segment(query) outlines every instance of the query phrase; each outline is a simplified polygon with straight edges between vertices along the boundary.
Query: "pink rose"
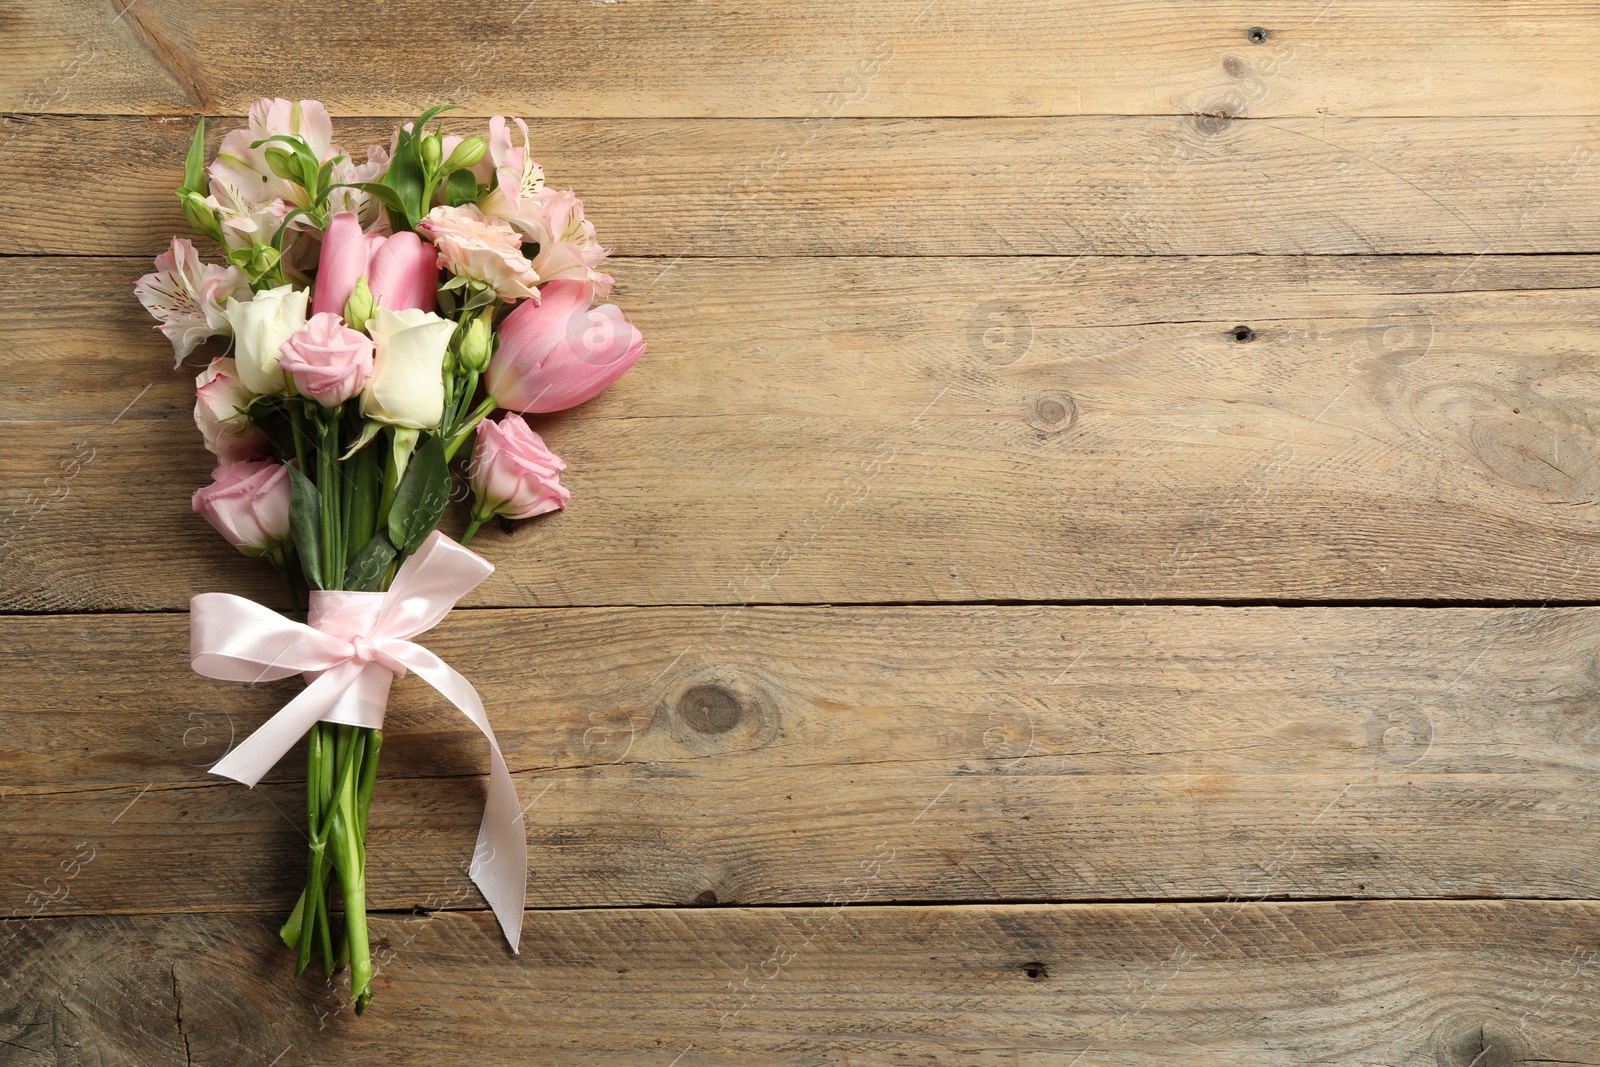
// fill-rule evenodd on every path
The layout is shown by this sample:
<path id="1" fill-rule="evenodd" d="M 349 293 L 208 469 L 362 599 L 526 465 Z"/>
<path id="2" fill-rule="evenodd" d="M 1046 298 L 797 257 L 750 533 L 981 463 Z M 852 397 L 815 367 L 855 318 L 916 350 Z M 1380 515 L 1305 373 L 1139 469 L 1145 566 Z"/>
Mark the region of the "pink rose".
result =
<path id="1" fill-rule="evenodd" d="M 470 467 L 470 479 L 476 498 L 472 516 L 479 521 L 497 515 L 513 519 L 524 519 L 565 507 L 571 493 L 558 482 L 559 472 L 566 469 L 565 463 L 547 449 L 541 437 L 529 428 L 519 415 L 508 413 L 498 422 L 486 420 L 478 424 L 475 449 Z"/>
<path id="2" fill-rule="evenodd" d="M 556 280 L 542 287 L 542 303 L 525 302 L 513 310 L 499 327 L 500 346 L 491 359 L 484 381 L 499 406 L 519 411 L 541 413 L 562 410 L 589 400 L 629 369 L 647 349 L 640 334 L 613 304 L 590 309 L 595 287 L 582 281 Z"/>
<path id="3" fill-rule="evenodd" d="M 297 390 L 325 407 L 334 407 L 359 394 L 373 375 L 373 341 L 365 334 L 345 326 L 337 314 L 325 312 L 314 315 L 281 346 L 282 357 L 278 366 L 293 377 Z"/>
<path id="4" fill-rule="evenodd" d="M 209 522 L 233 545 L 248 556 L 260 556 L 278 552 L 290 537 L 290 486 L 286 467 L 274 461 L 238 461 L 219 465 L 213 472 L 214 484 L 195 491 L 191 508 Z"/>
<path id="5" fill-rule="evenodd" d="M 135 294 L 143 305 L 160 323 L 159 329 L 173 345 L 176 367 L 206 338 L 231 333 L 231 328 L 222 311 L 228 298 L 251 293 L 249 283 L 241 268 L 203 263 L 191 242 L 184 238 L 174 238 L 168 251 L 155 258 L 156 271 L 141 277 L 135 284 Z"/>
<path id="6" fill-rule="evenodd" d="M 312 314 L 328 312 L 340 316 L 358 280 L 365 275 L 376 305 L 396 312 L 413 308 L 428 311 L 436 309 L 437 252 L 410 230 L 390 236 L 363 234 L 357 215 L 348 211 L 334 215 L 325 233 L 312 298 Z"/>
<path id="7" fill-rule="evenodd" d="M 456 275 L 464 277 L 492 289 L 504 300 L 537 299 L 539 277 L 529 260 L 521 253 L 521 237 L 509 223 L 497 218 L 487 217 L 474 206 L 467 205 L 460 207 L 436 206 L 419 224 L 417 230 L 433 242 L 438 251 L 438 265 Z"/>
<path id="8" fill-rule="evenodd" d="M 223 462 L 261 458 L 268 454 L 270 442 L 245 412 L 254 395 L 241 382 L 234 359 L 219 356 L 196 379 L 195 421 L 204 438 L 206 447 Z"/>

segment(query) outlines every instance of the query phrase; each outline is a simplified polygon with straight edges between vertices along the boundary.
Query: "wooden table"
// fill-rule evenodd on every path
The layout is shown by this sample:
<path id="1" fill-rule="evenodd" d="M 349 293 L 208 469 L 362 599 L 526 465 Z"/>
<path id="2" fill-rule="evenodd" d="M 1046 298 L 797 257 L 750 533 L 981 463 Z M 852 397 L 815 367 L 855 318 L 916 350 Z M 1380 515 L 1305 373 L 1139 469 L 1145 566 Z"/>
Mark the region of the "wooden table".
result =
<path id="1" fill-rule="evenodd" d="M 917 0 L 326 5 L 36 0 L 5 5 L 0 253 L 0 504 L 0 737 L 0 1064 L 1060 1065 L 1600 1063 L 1600 615 L 1600 326 L 1599 5 L 1573 2 Z M 129 291 L 182 221 L 172 194 L 196 114 L 212 115 L 213 143 L 260 93 L 322 98 L 358 150 L 428 102 L 459 101 L 458 131 L 498 112 L 526 115 L 551 184 L 578 189 L 616 258 L 617 297 L 651 342 L 646 360 L 597 401 L 537 424 L 570 465 L 571 510 L 474 543 L 500 571 L 428 640 L 482 690 L 526 805 L 532 871 L 523 955 L 512 958 L 463 872 L 482 802 L 485 755 L 473 729 L 415 681 L 397 687 L 370 841 L 378 1001 L 360 1020 L 311 978 L 295 981 L 275 932 L 299 885 L 299 756 L 251 792 L 205 769 L 295 690 L 212 683 L 186 668 L 187 598 L 222 589 L 281 604 L 268 572 L 228 551 L 187 506 L 209 465 L 189 419 L 192 388 Z"/>

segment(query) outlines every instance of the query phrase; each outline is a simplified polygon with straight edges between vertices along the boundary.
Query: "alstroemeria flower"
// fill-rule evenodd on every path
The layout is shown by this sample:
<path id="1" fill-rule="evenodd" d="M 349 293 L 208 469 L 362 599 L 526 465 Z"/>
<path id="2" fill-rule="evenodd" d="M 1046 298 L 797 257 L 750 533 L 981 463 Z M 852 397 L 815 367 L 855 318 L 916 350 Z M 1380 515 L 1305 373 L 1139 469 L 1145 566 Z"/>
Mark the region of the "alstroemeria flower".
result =
<path id="1" fill-rule="evenodd" d="M 253 395 L 239 378 L 235 360 L 218 356 L 196 379 L 196 399 L 194 419 L 203 436 L 206 448 L 224 462 L 259 459 L 269 455 L 270 443 L 261 430 L 250 421 L 246 412 Z"/>
<path id="2" fill-rule="evenodd" d="M 219 194 L 219 188 L 235 191 L 244 203 L 262 204 L 278 198 L 295 206 L 304 206 L 304 191 L 292 182 L 275 175 L 265 159 L 267 144 L 251 148 L 254 143 L 279 135 L 294 135 L 302 137 L 319 162 L 325 162 L 344 152 L 332 143 L 332 122 L 324 106 L 315 100 L 291 101 L 279 98 L 260 98 L 249 109 L 246 128 L 232 131 L 225 136 L 208 171 L 213 194 Z M 278 142 L 277 147 L 287 150 L 288 146 Z"/>
<path id="3" fill-rule="evenodd" d="M 488 157 L 493 167 L 495 186 L 480 202 L 480 207 L 488 214 L 510 219 L 522 214 L 525 202 L 538 195 L 544 188 L 544 173 L 542 167 L 532 159 L 527 125 L 520 117 L 513 120 L 521 132 L 522 147 L 514 145 L 504 117 L 496 115 L 490 119 L 490 128 Z"/>
<path id="4" fill-rule="evenodd" d="M 522 239 L 509 223 L 497 218 L 487 217 L 475 206 L 466 205 L 459 207 L 434 207 L 417 226 L 418 232 L 432 241 L 438 251 L 438 265 L 456 275 L 464 277 L 492 289 L 504 300 L 538 299 L 539 276 L 521 250 Z"/>
<path id="5" fill-rule="evenodd" d="M 543 281 L 561 279 L 593 283 L 599 300 L 608 298 L 614 278 L 595 269 L 607 258 L 609 252 L 599 244 L 593 225 L 586 219 L 581 200 L 570 190 L 547 190 L 534 197 L 536 210 L 508 221 L 538 243 L 540 249 L 531 262 Z"/>
<path id="6" fill-rule="evenodd" d="M 191 242 L 184 238 L 174 238 L 169 249 L 155 258 L 155 272 L 141 276 L 133 289 L 141 304 L 161 323 L 157 328 L 169 339 L 175 351 L 175 368 L 206 338 L 231 333 L 231 326 L 223 311 L 225 301 L 240 294 L 247 298 L 250 291 L 248 279 L 238 267 L 203 263 Z"/>
<path id="7" fill-rule="evenodd" d="M 330 215 L 348 211 L 357 214 L 364 232 L 375 234 L 387 234 L 390 229 L 388 217 L 381 202 L 362 189 L 336 188 L 329 195 L 327 209 Z M 381 181 L 390 164 L 390 152 L 381 145 L 368 146 L 366 164 L 356 164 L 347 156 L 334 163 L 330 180 L 340 185 Z"/>

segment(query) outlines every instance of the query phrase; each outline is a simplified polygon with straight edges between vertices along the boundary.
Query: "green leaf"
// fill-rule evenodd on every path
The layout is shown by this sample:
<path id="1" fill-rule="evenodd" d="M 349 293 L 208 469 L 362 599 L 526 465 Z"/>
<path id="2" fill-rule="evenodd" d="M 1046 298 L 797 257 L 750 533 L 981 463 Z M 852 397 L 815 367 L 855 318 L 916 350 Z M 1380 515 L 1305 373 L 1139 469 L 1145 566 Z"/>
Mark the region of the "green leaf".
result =
<path id="1" fill-rule="evenodd" d="M 290 519 L 292 536 L 302 563 L 302 569 L 310 588 L 321 590 L 327 588 L 321 573 L 321 504 L 318 489 L 297 467 L 290 465 L 288 469 L 291 485 Z"/>
<path id="2" fill-rule="evenodd" d="M 355 591 L 381 591 L 389 565 L 398 552 L 383 531 L 379 531 L 373 535 L 351 560 L 347 568 L 343 588 Z"/>
<path id="3" fill-rule="evenodd" d="M 423 215 L 424 173 L 413 141 L 406 148 L 397 149 L 382 182 L 396 194 L 401 205 L 399 210 L 404 220 L 403 229 L 413 228 Z"/>
<path id="4" fill-rule="evenodd" d="M 476 200 L 477 190 L 476 179 L 470 170 L 458 169 L 450 173 L 445 186 L 445 203 L 454 208 Z"/>
<path id="5" fill-rule="evenodd" d="M 396 490 L 388 520 L 389 541 L 403 554 L 408 555 L 415 550 L 438 523 L 448 502 L 450 485 L 448 467 L 441 438 L 430 434 L 415 452 Z"/>
<path id="6" fill-rule="evenodd" d="M 401 212 L 405 211 L 405 205 L 396 191 L 388 186 L 380 182 L 362 182 L 337 185 L 333 188 L 352 188 L 364 191 L 375 197 L 388 208 Z"/>
<path id="7" fill-rule="evenodd" d="M 205 120 L 202 116 L 194 134 L 186 160 L 182 190 L 202 195 L 205 190 L 205 175 L 204 142 Z"/>

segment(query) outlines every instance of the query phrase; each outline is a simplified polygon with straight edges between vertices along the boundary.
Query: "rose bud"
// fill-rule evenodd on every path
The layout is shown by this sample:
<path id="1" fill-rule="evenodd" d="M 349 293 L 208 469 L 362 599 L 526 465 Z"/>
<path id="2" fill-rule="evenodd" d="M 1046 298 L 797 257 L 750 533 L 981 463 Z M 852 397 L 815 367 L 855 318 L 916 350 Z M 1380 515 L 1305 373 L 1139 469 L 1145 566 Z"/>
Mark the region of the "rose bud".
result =
<path id="1" fill-rule="evenodd" d="M 288 378 L 278 368 L 283 343 L 305 324 L 308 292 L 286 285 L 256 293 L 253 298 L 244 303 L 230 298 L 223 313 L 232 327 L 235 339 L 235 360 L 241 381 L 254 393 L 266 395 L 286 395 L 289 390 Z"/>
<path id="2" fill-rule="evenodd" d="M 233 545 L 247 556 L 275 555 L 279 557 L 290 536 L 290 485 L 286 467 L 274 461 L 238 461 L 219 465 L 213 472 L 214 483 L 193 493 L 192 508 L 209 522 Z"/>
<path id="3" fill-rule="evenodd" d="M 270 446 L 266 437 L 251 421 L 246 412 L 253 396 L 239 379 L 235 360 L 218 356 L 196 379 L 196 401 L 194 419 L 204 438 L 206 448 L 224 462 L 260 458 L 268 454 Z"/>
<path id="4" fill-rule="evenodd" d="M 557 279 L 543 286 L 541 303 L 523 302 L 506 317 L 499 329 L 499 344 L 484 378 L 489 392 L 499 406 L 523 412 L 546 413 L 570 408 L 591 399 L 630 368 L 646 350 L 642 337 L 613 304 L 590 309 L 594 288 L 590 283 Z"/>
<path id="5" fill-rule="evenodd" d="M 565 507 L 571 493 L 558 482 L 559 472 L 566 469 L 566 464 L 547 449 L 541 437 L 529 428 L 519 415 L 508 413 L 498 422 L 486 420 L 477 425 L 475 448 L 469 470 L 475 501 L 468 536 L 491 517 L 498 516 L 514 519 L 524 519 Z"/>
<path id="6" fill-rule="evenodd" d="M 361 415 L 391 425 L 421 430 L 437 429 L 442 417 L 444 401 L 443 364 L 456 324 L 435 314 L 413 309 L 396 312 L 380 308 L 369 327 L 376 344 L 373 374 L 362 395 Z"/>
<path id="7" fill-rule="evenodd" d="M 279 368 L 292 376 L 298 391 L 325 407 L 335 407 L 361 392 L 373 374 L 373 341 L 365 335 L 344 325 L 337 314 L 320 313 L 315 315 L 281 347 L 282 355 Z"/>

